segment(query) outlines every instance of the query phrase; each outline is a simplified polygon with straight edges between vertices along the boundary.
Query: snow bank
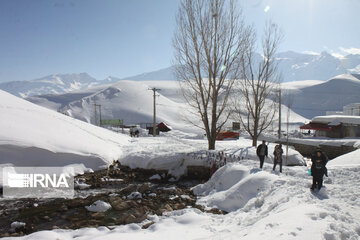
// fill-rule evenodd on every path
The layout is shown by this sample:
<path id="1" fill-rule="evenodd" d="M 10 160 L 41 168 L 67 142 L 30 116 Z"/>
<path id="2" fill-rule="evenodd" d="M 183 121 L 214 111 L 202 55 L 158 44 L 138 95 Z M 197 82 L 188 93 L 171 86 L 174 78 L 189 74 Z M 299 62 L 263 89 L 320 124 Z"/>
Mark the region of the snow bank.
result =
<path id="1" fill-rule="evenodd" d="M 203 184 L 198 185 L 193 188 L 193 192 L 197 195 L 209 195 L 210 193 L 228 190 L 230 188 L 241 180 L 249 175 L 249 171 L 248 168 L 243 166 L 239 164 L 229 164 L 222 167 L 216 171 L 210 179 L 210 180 Z"/>
<path id="2" fill-rule="evenodd" d="M 2 113 L 0 120 L 0 164 L 7 163 L 24 166 L 62 166 L 77 163 L 82 163 L 87 167 L 94 168 L 98 168 L 120 158 L 122 154 L 122 147 L 129 144 L 129 137 L 109 131 L 105 129 L 80 121 L 48 109 L 41 107 L 0 90 L 0 109 Z"/>
<path id="3" fill-rule="evenodd" d="M 219 169 L 207 183 L 197 186 L 193 188 L 194 193 L 198 195 L 207 195 L 198 200 L 198 203 L 213 208 L 217 208 L 228 212 L 235 211 L 245 206 L 251 199 L 256 198 L 259 194 L 270 186 L 277 179 L 276 175 L 257 169 L 252 169 L 251 171 L 247 168 L 238 164 L 230 164 Z M 260 202 L 255 204 L 261 204 L 262 199 Z"/>
<path id="4" fill-rule="evenodd" d="M 59 163 L 62 169 L 61 172 L 65 174 L 67 176 L 75 176 L 80 174 L 89 173 L 87 172 L 92 172 L 94 171 L 90 168 L 85 167 L 85 165 L 83 164 L 71 164 L 63 166 L 61 166 L 61 164 L 65 164 L 63 163 L 65 162 Z M 0 186 L 4 185 L 3 184 L 3 173 L 2 168 L 7 167 L 14 167 L 19 166 L 23 167 L 28 166 L 35 166 L 30 162 L 23 161 L 20 161 L 16 162 L 18 165 L 12 163 L 0 164 Z M 24 158 L 21 160 L 29 160 L 25 158 Z M 79 183 L 75 183 L 76 186 Z M 17 171 L 13 170 L 14 173 Z M 1 150 L 1 145 L 0 148 Z M 80 187 L 82 186 L 77 186 Z"/>
<path id="5" fill-rule="evenodd" d="M 330 167 L 340 167 L 345 166 L 343 167 L 355 166 L 360 165 L 360 149 L 354 151 L 340 156 L 328 162 L 327 166 Z"/>

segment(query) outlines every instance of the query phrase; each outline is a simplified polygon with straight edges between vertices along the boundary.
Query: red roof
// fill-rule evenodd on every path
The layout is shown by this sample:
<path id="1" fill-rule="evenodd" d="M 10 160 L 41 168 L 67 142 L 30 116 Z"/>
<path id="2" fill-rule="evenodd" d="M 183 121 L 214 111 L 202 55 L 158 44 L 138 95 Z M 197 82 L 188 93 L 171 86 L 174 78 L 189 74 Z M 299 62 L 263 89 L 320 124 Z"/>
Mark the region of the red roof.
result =
<path id="1" fill-rule="evenodd" d="M 327 124 L 321 123 L 313 123 L 311 122 L 307 124 L 300 127 L 300 129 L 307 129 L 314 130 L 327 131 L 331 131 L 341 126 L 341 124 L 335 125 L 337 126 L 332 126 Z"/>
<path id="2" fill-rule="evenodd" d="M 170 127 L 163 122 L 160 123 L 156 126 L 158 127 L 160 131 L 165 132 L 171 131 L 171 127 Z"/>

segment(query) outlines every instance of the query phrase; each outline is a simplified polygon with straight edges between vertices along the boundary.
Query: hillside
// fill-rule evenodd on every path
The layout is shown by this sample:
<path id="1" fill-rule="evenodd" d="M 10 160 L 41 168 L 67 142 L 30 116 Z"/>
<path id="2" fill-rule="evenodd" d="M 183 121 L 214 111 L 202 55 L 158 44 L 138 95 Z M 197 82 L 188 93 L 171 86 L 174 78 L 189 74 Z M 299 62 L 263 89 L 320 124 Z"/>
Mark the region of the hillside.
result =
<path id="1" fill-rule="evenodd" d="M 148 89 L 155 87 L 161 89 L 158 93 L 157 102 L 157 122 L 163 121 L 169 124 L 175 129 L 184 132 L 200 134 L 201 130 L 188 123 L 187 118 L 196 123 L 200 123 L 189 112 L 182 96 L 180 87 L 178 83 L 173 81 L 146 81 L 144 82 L 123 80 L 103 88 L 98 87 L 90 89 L 86 91 L 78 91 L 70 93 L 58 95 L 47 95 L 31 97 L 27 98 L 27 100 L 54 110 L 62 112 L 81 120 L 94 123 L 94 102 L 102 105 L 102 118 L 119 118 L 123 119 L 125 124 L 151 123 L 153 114 L 153 99 L 152 92 Z M 291 122 L 303 123 L 308 120 L 300 116 L 295 113 L 291 113 Z M 286 116 L 283 114 L 283 121 L 286 122 Z M 283 105 L 283 112 L 287 108 Z M 228 126 L 232 125 L 230 119 Z"/>
<path id="2" fill-rule="evenodd" d="M 320 83 L 314 82 L 308 86 L 300 86 L 300 88 L 294 88 L 294 85 L 290 84 L 284 84 L 283 86 L 285 94 L 288 92 L 289 98 L 293 99 L 293 104 L 291 108 L 293 111 L 309 119 L 319 115 L 325 115 L 327 111 L 342 111 L 343 107 L 344 106 L 351 103 L 360 102 L 360 78 L 358 74 L 343 74 L 332 78 L 325 82 Z"/>

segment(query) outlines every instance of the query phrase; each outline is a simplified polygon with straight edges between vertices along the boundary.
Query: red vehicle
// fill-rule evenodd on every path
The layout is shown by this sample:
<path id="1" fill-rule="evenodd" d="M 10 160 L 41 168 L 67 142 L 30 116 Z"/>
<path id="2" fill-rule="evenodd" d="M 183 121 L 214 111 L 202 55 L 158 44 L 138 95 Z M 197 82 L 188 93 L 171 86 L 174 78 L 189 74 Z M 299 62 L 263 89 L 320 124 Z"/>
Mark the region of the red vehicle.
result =
<path id="1" fill-rule="evenodd" d="M 222 140 L 229 139 L 227 140 L 234 139 L 239 139 L 239 132 L 231 130 L 227 130 L 225 131 L 221 131 L 217 136 L 216 140 Z"/>

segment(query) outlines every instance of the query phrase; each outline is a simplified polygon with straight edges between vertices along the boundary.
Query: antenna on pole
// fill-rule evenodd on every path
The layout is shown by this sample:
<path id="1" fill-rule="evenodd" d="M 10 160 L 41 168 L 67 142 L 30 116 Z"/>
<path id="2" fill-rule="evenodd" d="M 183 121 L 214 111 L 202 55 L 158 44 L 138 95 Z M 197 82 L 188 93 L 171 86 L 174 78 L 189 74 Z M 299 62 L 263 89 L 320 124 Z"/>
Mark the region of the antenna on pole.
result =
<path id="1" fill-rule="evenodd" d="M 154 87 L 155 88 L 150 88 L 147 90 L 152 90 L 153 92 L 153 135 L 155 138 L 156 134 L 156 98 L 157 94 L 156 96 L 156 91 L 158 91 L 162 89 L 158 89 Z"/>

